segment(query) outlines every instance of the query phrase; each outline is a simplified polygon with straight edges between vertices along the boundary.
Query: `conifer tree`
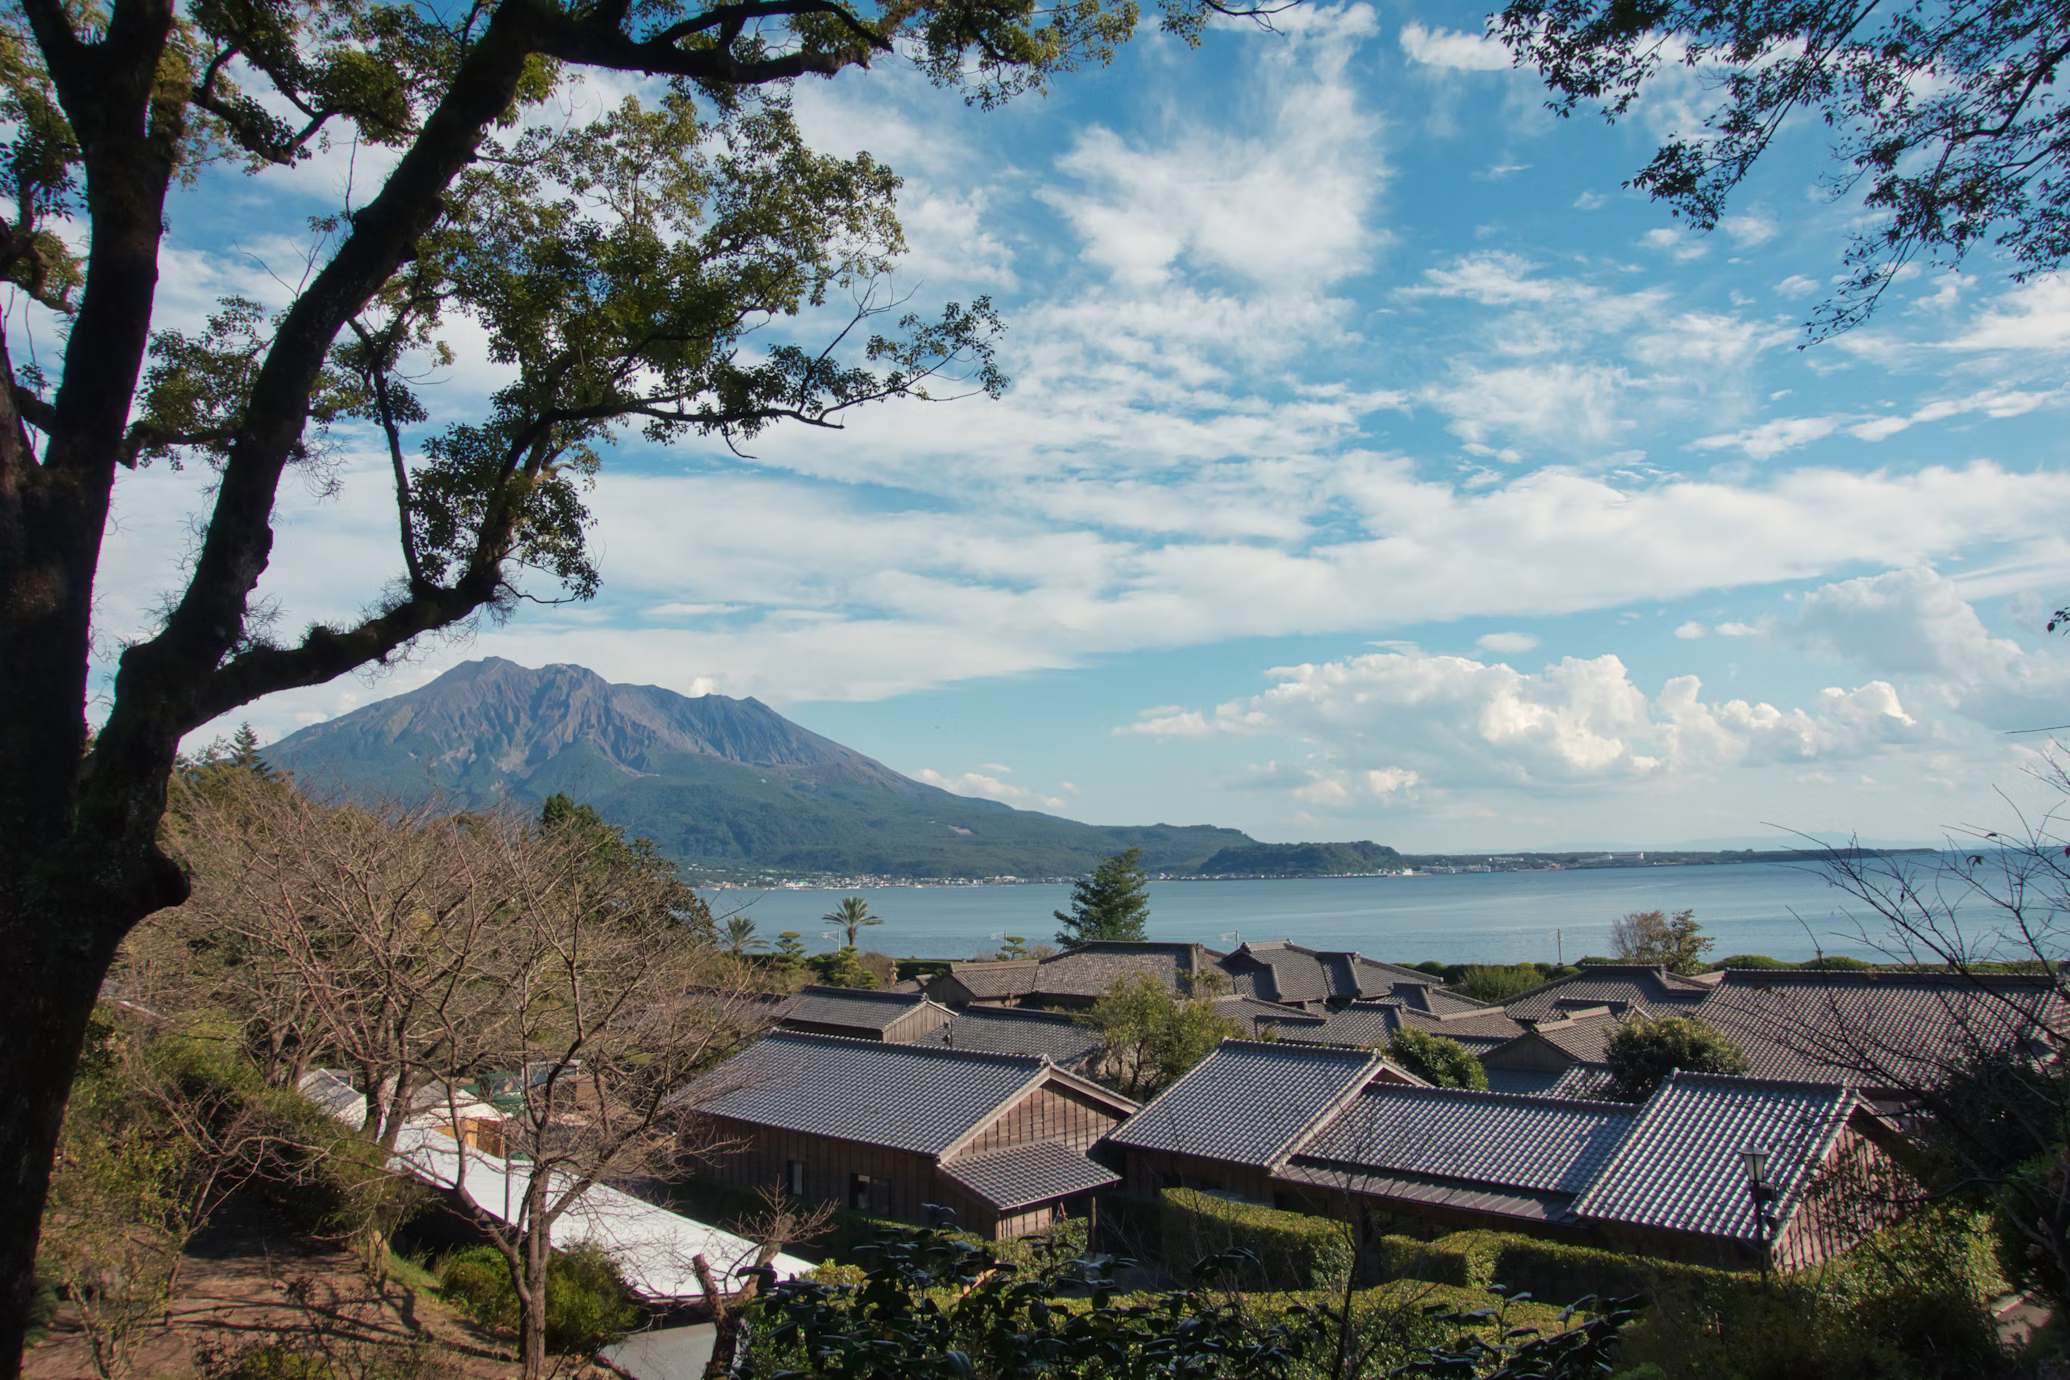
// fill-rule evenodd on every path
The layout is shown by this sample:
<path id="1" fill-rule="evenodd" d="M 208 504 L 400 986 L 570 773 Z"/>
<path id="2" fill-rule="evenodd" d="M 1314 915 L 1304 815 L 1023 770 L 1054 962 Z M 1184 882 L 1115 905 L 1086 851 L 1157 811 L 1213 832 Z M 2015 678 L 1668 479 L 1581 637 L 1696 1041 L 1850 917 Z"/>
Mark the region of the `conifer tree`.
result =
<path id="1" fill-rule="evenodd" d="M 1068 948 L 1098 941 L 1140 941 L 1146 938 L 1145 923 L 1149 913 L 1147 878 L 1142 867 L 1140 848 L 1131 847 L 1121 854 L 1105 857 L 1093 872 L 1074 883 L 1070 912 L 1056 911 L 1053 917 L 1065 927 L 1056 935 L 1058 943 Z"/>

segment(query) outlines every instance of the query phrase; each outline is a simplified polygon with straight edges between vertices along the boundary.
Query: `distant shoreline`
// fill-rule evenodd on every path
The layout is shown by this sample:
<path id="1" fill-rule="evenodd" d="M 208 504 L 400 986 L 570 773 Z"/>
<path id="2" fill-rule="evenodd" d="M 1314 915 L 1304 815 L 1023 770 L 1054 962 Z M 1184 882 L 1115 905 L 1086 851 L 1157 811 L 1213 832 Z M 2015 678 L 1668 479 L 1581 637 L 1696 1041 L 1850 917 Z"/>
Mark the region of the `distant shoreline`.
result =
<path id="1" fill-rule="evenodd" d="M 1560 871 L 1588 871 L 1752 864 L 1816 864 L 1838 858 L 1861 860 L 1938 856 L 1947 850 L 1926 847 L 1894 848 L 1848 848 L 1716 851 L 1672 850 L 1595 854 L 1576 853 L 1403 856 L 1403 868 L 1363 872 L 1150 873 L 1151 882 L 1293 881 L 1346 880 Z M 831 890 L 1070 885 L 1082 874 L 1039 877 L 942 878 L 883 876 L 869 874 L 739 877 L 701 877 L 691 870 L 695 886 L 714 891 L 757 890 Z"/>

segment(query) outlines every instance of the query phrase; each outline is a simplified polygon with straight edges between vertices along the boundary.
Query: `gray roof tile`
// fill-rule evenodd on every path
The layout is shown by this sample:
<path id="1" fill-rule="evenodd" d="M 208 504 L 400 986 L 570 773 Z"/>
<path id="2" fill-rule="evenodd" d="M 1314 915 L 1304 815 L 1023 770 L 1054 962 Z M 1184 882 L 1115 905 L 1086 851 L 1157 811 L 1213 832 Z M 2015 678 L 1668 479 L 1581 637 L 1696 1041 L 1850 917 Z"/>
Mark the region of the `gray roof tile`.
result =
<path id="1" fill-rule="evenodd" d="M 1576 1009 L 1608 1004 L 1621 1010 L 1634 1007 L 1653 1013 L 1685 1014 L 1713 991 L 1709 984 L 1647 965 L 1590 965 L 1574 976 L 1557 979 L 1505 1003 L 1503 1008 L 1516 1020 L 1528 1022 L 1560 1018 Z"/>
<path id="2" fill-rule="evenodd" d="M 2038 1029 L 2061 1026 L 2060 997 L 2048 976 L 1964 976 L 1936 972 L 1731 971 L 1692 1013 L 1717 1029 L 1749 1056 L 1753 1076 L 1895 1088 L 1934 1083 L 1985 1048 L 2000 1049 L 2031 1037 Z"/>
<path id="3" fill-rule="evenodd" d="M 1362 1047 L 1385 1047 L 1403 1025 L 1454 1039 L 1476 1054 L 1493 1048 L 1523 1031 L 1523 1027 L 1499 1008 L 1477 1007 L 1442 1016 L 1391 1001 L 1356 1001 L 1331 1012 L 1321 1028 L 1283 1028 L 1282 1038 L 1295 1041 Z"/>
<path id="4" fill-rule="evenodd" d="M 1577 1217 L 1617 1224 L 1689 1232 L 1758 1244 L 1760 1239 L 1740 1150 L 1760 1144 L 1771 1148 L 1768 1177 L 1778 1190 L 1777 1218 L 1784 1223 L 1857 1101 L 1854 1092 L 1837 1086 L 1782 1082 L 1677 1072 L 1653 1094 L 1616 1156 L 1574 1206 Z"/>
<path id="5" fill-rule="evenodd" d="M 936 1155 L 1008 1103 L 1050 1066 L 1040 1057 L 992 1054 L 779 1030 L 754 1044 L 706 1077 L 688 1096 L 699 1110 L 745 1122 Z"/>
<path id="6" fill-rule="evenodd" d="M 1255 1166 L 1270 1166 L 1342 1100 L 1379 1072 L 1385 1063 L 1368 1052 L 1282 1042 L 1262 1043 L 1230 1040 L 1107 1136 L 1109 1141 L 1124 1146 L 1167 1151 Z"/>
<path id="7" fill-rule="evenodd" d="M 1054 1142 L 1037 1142 L 1010 1147 L 1002 1151 L 944 1162 L 940 1167 L 942 1172 L 1001 1211 L 1010 1211 L 1057 1198 L 1118 1183 L 1121 1176 L 1087 1158 L 1084 1154 Z"/>
<path id="8" fill-rule="evenodd" d="M 1100 1047 L 1100 1033 L 1063 1014 L 1011 1008 L 970 1007 L 955 1014 L 948 1023 L 928 1033 L 921 1042 L 950 1048 L 998 1053 L 1042 1055 L 1063 1066 L 1076 1065 Z"/>
<path id="9" fill-rule="evenodd" d="M 799 991 L 782 1014 L 782 1021 L 842 1026 L 881 1031 L 923 1004 L 926 999 L 916 992 L 892 992 L 822 986 L 807 986 Z"/>
<path id="10" fill-rule="evenodd" d="M 1633 1125 L 1637 1110 L 1623 1105 L 1378 1083 L 1371 1085 L 1299 1146 L 1292 1161 L 1372 1173 L 1407 1175 L 1495 1190 L 1579 1194 L 1608 1162 Z"/>
<path id="11" fill-rule="evenodd" d="M 1218 998 L 1213 1003 L 1216 1013 L 1243 1024 L 1247 1037 L 1258 1038 L 1266 1028 L 1277 1029 L 1283 1037 L 1298 1032 L 1320 1031 L 1327 1019 L 1321 1015 L 1285 1005 L 1242 996 L 1231 995 Z"/>
<path id="12" fill-rule="evenodd" d="M 1220 961 L 1238 994 L 1283 1004 L 1343 1001 L 1387 995 L 1403 985 L 1426 989 L 1442 986 L 1442 980 L 1419 970 L 1374 961 L 1352 951 L 1320 951 L 1285 941 L 1246 943 Z"/>

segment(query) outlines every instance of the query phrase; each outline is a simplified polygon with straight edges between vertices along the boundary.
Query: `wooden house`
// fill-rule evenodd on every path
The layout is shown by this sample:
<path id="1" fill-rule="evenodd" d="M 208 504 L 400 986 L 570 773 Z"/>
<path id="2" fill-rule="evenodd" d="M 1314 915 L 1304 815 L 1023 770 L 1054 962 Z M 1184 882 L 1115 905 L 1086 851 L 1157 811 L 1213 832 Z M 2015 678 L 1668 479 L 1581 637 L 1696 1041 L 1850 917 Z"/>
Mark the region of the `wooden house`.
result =
<path id="1" fill-rule="evenodd" d="M 727 1145 L 711 1177 L 743 1187 L 777 1186 L 795 1196 L 887 1218 L 925 1224 L 927 1203 L 953 1207 L 959 1227 L 996 1239 L 1042 1233 L 1058 1215 L 1087 1215 L 1093 1191 L 1118 1182 L 1120 1176 L 1087 1157 L 1086 1150 L 1137 1109 L 1135 1103 L 1056 1066 L 1043 1057 L 778 1031 L 736 1056 L 684 1094 L 714 1136 Z"/>
<path id="2" fill-rule="evenodd" d="M 857 989 L 813 985 L 801 989 L 779 1008 L 779 1025 L 787 1030 L 904 1043 L 923 1039 L 946 1024 L 952 1014 L 947 1008 L 928 1000 L 917 991 L 904 992 Z"/>

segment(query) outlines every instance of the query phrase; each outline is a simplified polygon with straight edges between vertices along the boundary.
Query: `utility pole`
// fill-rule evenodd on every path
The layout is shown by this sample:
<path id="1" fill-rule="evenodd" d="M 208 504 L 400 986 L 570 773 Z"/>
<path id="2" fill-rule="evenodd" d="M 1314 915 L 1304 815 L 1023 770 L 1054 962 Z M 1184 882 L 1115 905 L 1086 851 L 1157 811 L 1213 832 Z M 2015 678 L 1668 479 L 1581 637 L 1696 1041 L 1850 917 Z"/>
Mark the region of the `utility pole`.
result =
<path id="1" fill-rule="evenodd" d="M 1563 930 L 1555 929 L 1552 933 L 1556 943 L 1556 966 L 1564 967 L 1563 946 Z"/>

